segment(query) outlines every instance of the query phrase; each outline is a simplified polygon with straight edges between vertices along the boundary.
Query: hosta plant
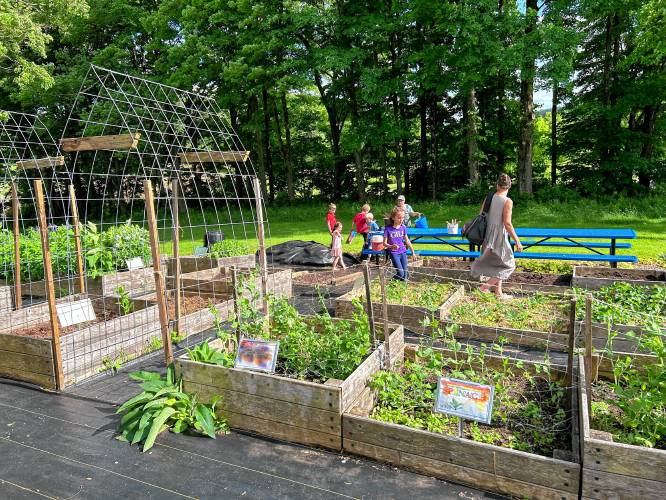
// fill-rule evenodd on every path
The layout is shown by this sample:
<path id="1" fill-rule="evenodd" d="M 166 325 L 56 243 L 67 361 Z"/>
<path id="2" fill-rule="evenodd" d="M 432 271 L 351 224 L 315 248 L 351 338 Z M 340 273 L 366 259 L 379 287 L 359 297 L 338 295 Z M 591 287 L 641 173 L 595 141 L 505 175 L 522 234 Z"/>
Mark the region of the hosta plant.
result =
<path id="1" fill-rule="evenodd" d="M 227 421 L 215 414 L 215 408 L 220 398 L 214 398 L 211 404 L 199 403 L 196 396 L 184 393 L 182 389 L 182 380 L 175 378 L 173 366 L 169 366 L 164 379 L 159 373 L 142 371 L 130 373 L 130 378 L 141 382 L 142 393 L 125 402 L 116 412 L 124 414 L 121 419 L 119 440 L 141 445 L 144 452 L 153 446 L 158 435 L 165 430 L 177 433 L 188 431 L 215 438 L 217 434 L 228 431 Z"/>

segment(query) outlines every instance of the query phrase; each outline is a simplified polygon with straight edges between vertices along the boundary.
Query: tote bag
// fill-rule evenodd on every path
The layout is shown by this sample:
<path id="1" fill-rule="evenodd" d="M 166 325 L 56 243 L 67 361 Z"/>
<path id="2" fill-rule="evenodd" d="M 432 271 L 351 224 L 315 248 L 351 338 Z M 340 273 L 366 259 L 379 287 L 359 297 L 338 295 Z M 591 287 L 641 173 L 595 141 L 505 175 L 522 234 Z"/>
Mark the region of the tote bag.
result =
<path id="1" fill-rule="evenodd" d="M 470 241 L 470 243 L 477 245 L 482 245 L 485 239 L 487 224 L 486 217 L 490 207 L 494 193 L 490 192 L 486 198 L 484 204 L 483 209 L 481 214 L 477 216 L 472 220 L 466 223 L 463 228 L 462 236 Z"/>

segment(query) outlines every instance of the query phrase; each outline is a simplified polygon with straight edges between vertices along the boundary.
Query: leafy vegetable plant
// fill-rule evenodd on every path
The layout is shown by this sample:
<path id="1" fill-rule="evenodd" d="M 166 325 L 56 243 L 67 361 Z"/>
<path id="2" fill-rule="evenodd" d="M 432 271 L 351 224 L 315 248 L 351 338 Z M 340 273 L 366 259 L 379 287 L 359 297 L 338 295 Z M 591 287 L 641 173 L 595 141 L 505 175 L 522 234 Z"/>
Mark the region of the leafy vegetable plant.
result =
<path id="1" fill-rule="evenodd" d="M 396 280 L 392 280 L 386 283 L 386 288 L 387 302 L 392 303 L 413 306 L 424 307 L 431 311 L 436 311 L 458 287 L 451 283 L 441 283 L 425 281 L 421 282 L 404 282 Z M 381 290 L 378 282 L 373 282 L 371 289 L 372 302 L 381 301 Z"/>
<path id="2" fill-rule="evenodd" d="M 144 453 L 152 447 L 159 433 L 167 429 L 175 433 L 193 431 L 214 439 L 218 433 L 228 431 L 227 422 L 215 413 L 215 408 L 220 399 L 219 397 L 214 398 L 211 404 L 198 403 L 195 395 L 186 394 L 182 390 L 182 380 L 175 380 L 173 366 L 169 366 L 165 378 L 154 372 L 133 372 L 130 377 L 141 382 L 142 393 L 129 400 L 120 407 L 117 412 L 122 414 L 118 439 L 133 444 L 142 444 Z"/>
<path id="3" fill-rule="evenodd" d="M 125 290 L 123 286 L 119 286 L 115 291 L 119 298 L 119 303 L 121 311 L 123 315 L 127 315 L 133 311 L 133 303 L 129 297 L 129 293 Z"/>

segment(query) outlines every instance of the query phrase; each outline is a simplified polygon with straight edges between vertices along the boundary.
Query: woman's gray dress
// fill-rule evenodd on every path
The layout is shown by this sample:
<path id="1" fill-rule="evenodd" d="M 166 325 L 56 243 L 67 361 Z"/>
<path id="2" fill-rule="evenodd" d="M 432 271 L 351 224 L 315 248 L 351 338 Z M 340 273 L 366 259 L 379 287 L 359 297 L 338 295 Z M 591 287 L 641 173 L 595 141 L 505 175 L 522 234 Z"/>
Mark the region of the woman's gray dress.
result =
<path id="1" fill-rule="evenodd" d="M 515 269 L 515 262 L 513 252 L 508 239 L 508 235 L 503 223 L 503 211 L 505 203 L 508 198 L 505 196 L 495 194 L 492 199 L 490 209 L 486 217 L 487 224 L 487 228 L 483 246 L 483 252 L 479 258 L 474 261 L 471 267 L 471 276 L 477 279 L 482 276 L 492 278 L 498 278 L 504 280 L 508 279 Z"/>

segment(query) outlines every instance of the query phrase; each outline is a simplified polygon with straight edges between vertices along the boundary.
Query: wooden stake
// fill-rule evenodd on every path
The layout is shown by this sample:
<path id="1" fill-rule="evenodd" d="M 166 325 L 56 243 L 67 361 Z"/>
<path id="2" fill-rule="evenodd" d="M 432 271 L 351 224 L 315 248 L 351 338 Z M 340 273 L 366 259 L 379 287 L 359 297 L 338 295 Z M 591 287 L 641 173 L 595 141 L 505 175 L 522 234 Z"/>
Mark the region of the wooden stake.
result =
<path id="1" fill-rule="evenodd" d="M 144 180 L 144 192 L 151 244 L 156 294 L 161 327 L 164 353 L 167 366 L 173 362 L 173 355 L 170 334 L 169 336 L 168 314 L 165 299 L 165 295 L 164 278 L 161 269 L 159 241 L 154 203 L 154 198 L 152 184 L 151 180 Z"/>
<path id="2" fill-rule="evenodd" d="M 390 342 L 390 335 L 388 323 L 388 306 L 386 292 L 386 280 L 384 271 L 387 268 L 383 267 L 379 269 L 382 303 L 382 318 L 384 338 L 385 354 L 385 365 L 389 370 L 391 367 Z"/>
<path id="3" fill-rule="evenodd" d="M 363 269 L 366 297 L 367 308 L 366 309 L 368 317 L 372 345 L 374 346 L 376 343 L 376 337 L 375 328 L 373 307 L 371 297 L 370 275 L 369 271 L 368 260 L 364 261 Z"/>
<path id="4" fill-rule="evenodd" d="M 265 248 L 263 210 L 260 183 L 258 178 L 254 176 L 253 181 L 255 194 L 258 231 L 259 253 L 260 278 L 261 284 L 262 306 L 264 315 L 268 317 L 267 284 L 267 261 Z"/>
<path id="5" fill-rule="evenodd" d="M 576 299 L 572 298 L 570 302 L 569 318 L 568 345 L 567 369 L 565 381 L 565 387 L 572 387 L 573 381 L 573 373 L 574 351 L 575 342 L 576 320 Z"/>
<path id="6" fill-rule="evenodd" d="M 175 307 L 174 328 L 180 335 L 181 301 L 181 267 L 179 251 L 179 234 L 180 230 L 179 223 L 179 191 L 178 178 L 172 179 L 172 204 L 173 226 L 173 233 L 172 237 L 173 247 L 173 258 L 175 259 L 174 272 L 174 293 Z"/>
<path id="7" fill-rule="evenodd" d="M 240 322 L 241 322 L 239 301 L 238 288 L 238 281 L 237 270 L 234 265 L 231 270 L 232 284 L 233 303 L 236 320 L 236 334 L 237 348 L 240 343 L 241 331 L 241 327 Z"/>
<path id="8" fill-rule="evenodd" d="M 85 274 L 82 253 L 82 248 L 79 223 L 80 224 L 77 204 L 77 200 L 74 186 L 70 184 L 69 189 L 71 205 L 72 217 L 74 229 L 75 246 L 77 259 L 77 264 L 79 276 L 79 287 L 81 295 L 85 293 Z"/>
<path id="9" fill-rule="evenodd" d="M 585 320 L 584 324 L 585 332 L 585 363 L 586 389 L 588 396 L 588 414 L 591 414 L 591 393 L 592 371 L 592 298 L 591 294 L 587 294 L 585 300 Z"/>
<path id="10" fill-rule="evenodd" d="M 17 185 L 12 182 L 12 202 L 13 224 L 14 254 L 14 267 L 15 289 L 15 305 L 17 310 L 22 308 L 22 296 L 21 273 L 20 248 L 20 207 L 18 197 Z"/>
<path id="11" fill-rule="evenodd" d="M 54 285 L 54 281 L 48 235 L 43 187 L 41 180 L 34 180 L 34 187 L 37 200 L 37 206 L 38 222 L 43 256 L 44 274 L 52 333 L 52 347 L 54 358 L 54 371 L 56 382 L 56 389 L 60 390 L 64 389 L 64 378 L 60 340 L 60 327 L 57 314 Z"/>

